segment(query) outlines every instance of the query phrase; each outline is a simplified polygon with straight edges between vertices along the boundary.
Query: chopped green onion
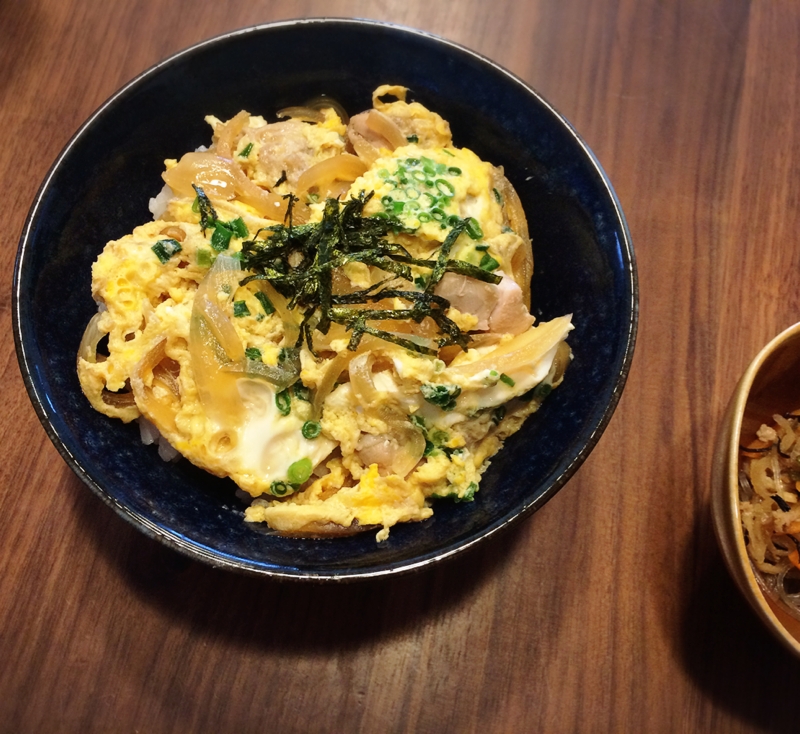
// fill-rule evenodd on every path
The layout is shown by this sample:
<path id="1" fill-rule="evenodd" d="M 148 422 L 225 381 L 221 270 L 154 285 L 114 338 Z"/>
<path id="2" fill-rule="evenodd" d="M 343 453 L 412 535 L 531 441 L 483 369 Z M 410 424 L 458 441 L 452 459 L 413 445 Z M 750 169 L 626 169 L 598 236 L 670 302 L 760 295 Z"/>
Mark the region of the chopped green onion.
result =
<path id="1" fill-rule="evenodd" d="M 293 493 L 294 489 L 291 485 L 283 481 L 273 481 L 270 486 L 270 492 L 275 496 L 282 496 Z"/>
<path id="2" fill-rule="evenodd" d="M 245 354 L 248 359 L 256 361 L 262 361 L 262 353 L 260 349 L 256 347 L 250 347 L 245 350 Z"/>
<path id="3" fill-rule="evenodd" d="M 440 194 L 444 196 L 448 196 L 452 197 L 455 193 L 455 189 L 453 185 L 448 181 L 444 179 L 437 179 L 435 183 L 436 187 Z"/>
<path id="4" fill-rule="evenodd" d="M 427 402 L 439 407 L 445 411 L 450 411 L 456 408 L 456 399 L 461 393 L 461 389 L 458 385 L 426 384 L 422 384 L 420 389 L 423 397 Z"/>
<path id="5" fill-rule="evenodd" d="M 176 240 L 172 239 L 163 239 L 156 242 L 151 248 L 162 264 L 166 264 L 171 258 L 173 256 L 182 250 L 180 243 Z"/>
<path id="6" fill-rule="evenodd" d="M 510 387 L 515 387 L 515 381 L 511 377 L 504 373 L 501 373 L 499 379 L 502 382 Z"/>
<path id="7" fill-rule="evenodd" d="M 287 477 L 290 483 L 294 485 L 300 485 L 307 481 L 311 474 L 313 467 L 311 460 L 306 457 L 295 462 L 290 465 L 287 471 Z"/>
<path id="8" fill-rule="evenodd" d="M 250 314 L 249 308 L 244 300 L 233 301 L 233 316 L 239 318 L 251 315 Z"/>
<path id="9" fill-rule="evenodd" d="M 472 481 L 468 486 L 467 490 L 461 498 L 457 497 L 453 500 L 457 503 L 464 502 L 473 502 L 475 493 L 478 489 L 478 484 Z"/>
<path id="10" fill-rule="evenodd" d="M 239 217 L 227 223 L 227 226 L 237 238 L 241 239 L 245 238 L 250 234 L 244 221 L 241 217 Z"/>
<path id="11" fill-rule="evenodd" d="M 466 221 L 466 232 L 470 238 L 474 240 L 478 240 L 483 238 L 483 233 L 479 223 L 475 218 L 469 217 Z"/>
<path id="12" fill-rule="evenodd" d="M 311 192 L 307 194 L 307 198 L 309 202 L 314 203 L 320 202 L 319 201 L 320 197 L 318 193 L 314 192 Z"/>
<path id="13" fill-rule="evenodd" d="M 455 157 L 455 155 L 447 149 L 443 148 L 442 151 L 444 153 L 452 157 Z"/>
<path id="14" fill-rule="evenodd" d="M 295 398 L 306 402 L 310 402 L 311 398 L 311 393 L 310 389 L 301 383 L 298 382 L 294 384 L 292 390 Z"/>
<path id="15" fill-rule="evenodd" d="M 255 294 L 256 299 L 258 300 L 262 307 L 264 311 L 267 315 L 274 313 L 275 309 L 273 305 L 266 294 L 262 291 L 257 291 Z"/>
<path id="16" fill-rule="evenodd" d="M 210 267 L 213 262 L 212 250 L 202 247 L 197 249 L 196 254 L 196 261 L 198 266 L 203 267 Z"/>
<path id="17" fill-rule="evenodd" d="M 228 249 L 233 233 L 224 223 L 217 221 L 214 226 L 214 231 L 211 238 L 211 247 L 218 252 Z"/>
<path id="18" fill-rule="evenodd" d="M 489 249 L 489 245 L 485 244 L 480 244 L 475 246 L 475 249 L 478 251 L 484 252 L 488 250 Z"/>
<path id="19" fill-rule="evenodd" d="M 419 141 L 418 136 L 415 134 L 406 137 L 408 143 L 418 143 Z"/>
<path id="20" fill-rule="evenodd" d="M 303 437 L 309 440 L 313 439 L 319 436 L 321 432 L 321 427 L 320 423 L 313 421 L 306 421 L 303 425 L 301 431 Z"/>
<path id="21" fill-rule="evenodd" d="M 460 176 L 462 172 L 461 168 L 455 167 L 449 167 L 447 170 L 448 173 L 453 176 Z"/>
<path id="22" fill-rule="evenodd" d="M 254 146 L 253 142 L 251 142 L 246 145 L 238 155 L 244 158 L 248 158 Z"/>
<path id="23" fill-rule="evenodd" d="M 479 267 L 484 270 L 491 272 L 495 270 L 499 267 L 499 262 L 487 253 L 485 253 L 482 258 L 479 264 Z"/>
<path id="24" fill-rule="evenodd" d="M 287 417 L 291 411 L 291 397 L 287 388 L 276 394 L 275 399 L 276 406 L 280 414 Z"/>
<path id="25" fill-rule="evenodd" d="M 493 192 L 496 200 L 498 204 L 502 205 L 503 204 L 503 200 L 502 196 L 498 190 L 497 188 L 493 188 Z"/>

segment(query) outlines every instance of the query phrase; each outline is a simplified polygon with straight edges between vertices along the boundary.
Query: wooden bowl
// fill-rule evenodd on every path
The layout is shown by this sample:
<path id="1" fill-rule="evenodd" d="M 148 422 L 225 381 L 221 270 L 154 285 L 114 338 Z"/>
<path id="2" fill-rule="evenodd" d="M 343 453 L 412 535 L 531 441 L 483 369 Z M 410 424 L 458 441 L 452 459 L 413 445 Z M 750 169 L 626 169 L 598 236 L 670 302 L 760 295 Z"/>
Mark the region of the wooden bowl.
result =
<path id="1" fill-rule="evenodd" d="M 739 483 L 739 446 L 750 441 L 762 423 L 770 422 L 771 416 L 800 406 L 800 323 L 796 323 L 777 336 L 762 349 L 748 367 L 738 384 L 727 408 L 719 434 L 712 470 L 712 508 L 717 539 L 727 566 L 742 593 L 773 635 L 800 658 L 800 622 L 790 614 L 782 601 L 775 599 L 765 591 L 749 559 L 740 518 Z"/>

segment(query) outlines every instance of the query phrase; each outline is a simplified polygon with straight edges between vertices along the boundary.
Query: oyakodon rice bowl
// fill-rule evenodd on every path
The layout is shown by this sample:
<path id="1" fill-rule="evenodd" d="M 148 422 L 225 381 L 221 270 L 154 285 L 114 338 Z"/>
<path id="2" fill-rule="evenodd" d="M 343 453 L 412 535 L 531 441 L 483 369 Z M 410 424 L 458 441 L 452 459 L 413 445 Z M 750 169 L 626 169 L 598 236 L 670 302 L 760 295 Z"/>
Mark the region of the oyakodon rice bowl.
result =
<path id="1" fill-rule="evenodd" d="M 562 488 L 597 444 L 619 400 L 633 356 L 638 310 L 638 283 L 630 235 L 612 187 L 594 156 L 569 123 L 525 83 L 492 62 L 464 48 L 425 33 L 371 21 L 318 19 L 275 23 L 228 33 L 180 52 L 138 76 L 101 106 L 81 127 L 56 160 L 33 203 L 20 240 L 15 271 L 12 318 L 21 373 L 33 405 L 49 437 L 68 464 L 93 493 L 138 530 L 203 563 L 271 577 L 331 581 L 355 580 L 407 572 L 462 554 L 536 511 Z M 149 219 L 146 202 L 158 192 L 166 158 L 176 158 L 211 144 L 207 114 L 227 122 L 243 109 L 275 121 L 275 111 L 328 93 L 350 111 L 367 109 L 372 91 L 389 79 L 412 90 L 410 97 L 449 121 L 455 144 L 502 168 L 523 202 L 535 254 L 531 313 L 542 323 L 573 313 L 568 341 L 574 354 L 563 382 L 492 458 L 472 502 L 435 501 L 430 519 L 395 524 L 388 539 L 375 543 L 375 531 L 328 539 L 287 537 L 262 522 L 244 522 L 245 505 L 235 497 L 237 486 L 185 461 L 163 462 L 154 448 L 142 447 L 138 421 L 123 424 L 97 412 L 83 394 L 75 368 L 75 355 L 85 327 L 97 310 L 90 297 L 92 266 L 106 241 L 115 241 Z M 154 427 L 144 433 L 149 441 L 160 436 Z"/>
<path id="2" fill-rule="evenodd" d="M 430 518 L 435 501 L 471 502 L 491 458 L 561 381 L 572 354 L 565 340 L 572 327 L 569 315 L 538 324 L 530 312 L 533 257 L 525 214 L 515 190 L 501 169 L 454 145 L 447 120 L 408 98 L 403 86 L 383 86 L 374 91 L 371 108 L 350 118 L 335 101 L 324 98 L 279 111 L 274 124 L 243 110 L 227 121 L 207 117 L 213 133 L 210 146 L 166 162 L 163 191 L 150 202 L 155 220 L 108 244 L 92 268 L 92 292 L 100 307 L 86 329 L 77 360 L 81 387 L 95 409 L 110 417 L 140 422 L 145 441 L 157 440 L 163 459 L 180 455 L 217 476 L 232 478 L 250 501 L 244 516 L 284 534 L 308 537 L 344 535 L 375 527 L 380 542 L 395 523 Z"/>

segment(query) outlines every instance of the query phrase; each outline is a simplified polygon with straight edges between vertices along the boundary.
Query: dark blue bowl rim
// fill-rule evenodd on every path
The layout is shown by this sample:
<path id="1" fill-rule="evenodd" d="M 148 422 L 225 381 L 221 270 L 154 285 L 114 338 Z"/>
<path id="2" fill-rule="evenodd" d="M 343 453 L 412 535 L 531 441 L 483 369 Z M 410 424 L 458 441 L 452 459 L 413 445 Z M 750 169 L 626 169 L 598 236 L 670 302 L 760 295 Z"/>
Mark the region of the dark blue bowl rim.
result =
<path id="1" fill-rule="evenodd" d="M 277 579 L 338 582 L 397 575 L 419 570 L 463 552 L 536 511 L 558 492 L 575 473 L 596 445 L 615 411 L 629 374 L 637 335 L 639 312 L 639 290 L 636 263 L 630 232 L 618 198 L 598 159 L 569 121 L 537 92 L 518 77 L 490 59 L 466 47 L 428 32 L 398 24 L 357 18 L 320 17 L 287 20 L 251 26 L 224 33 L 188 47 L 148 68 L 118 90 L 93 112 L 62 149 L 37 191 L 22 231 L 15 263 L 12 291 L 12 328 L 19 366 L 27 392 L 37 415 L 50 440 L 73 471 L 88 487 L 120 516 L 148 536 L 183 554 L 212 566 Z M 624 254 L 625 274 L 630 296 L 626 305 L 629 316 L 616 378 L 603 411 L 596 419 L 588 439 L 544 492 L 532 500 L 511 508 L 507 514 L 473 535 L 442 549 L 418 557 L 388 563 L 365 569 L 335 568 L 318 572 L 290 568 L 279 570 L 219 552 L 172 532 L 119 502 L 92 478 L 89 469 L 79 462 L 53 426 L 51 415 L 53 409 L 27 355 L 22 323 L 21 282 L 32 231 L 51 181 L 77 142 L 90 132 L 95 120 L 117 101 L 133 91 L 162 69 L 176 61 L 237 37 L 267 32 L 280 28 L 322 24 L 330 26 L 376 28 L 422 37 L 432 43 L 450 47 L 491 67 L 536 100 L 561 122 L 594 168 L 611 202 L 622 237 L 619 245 Z"/>

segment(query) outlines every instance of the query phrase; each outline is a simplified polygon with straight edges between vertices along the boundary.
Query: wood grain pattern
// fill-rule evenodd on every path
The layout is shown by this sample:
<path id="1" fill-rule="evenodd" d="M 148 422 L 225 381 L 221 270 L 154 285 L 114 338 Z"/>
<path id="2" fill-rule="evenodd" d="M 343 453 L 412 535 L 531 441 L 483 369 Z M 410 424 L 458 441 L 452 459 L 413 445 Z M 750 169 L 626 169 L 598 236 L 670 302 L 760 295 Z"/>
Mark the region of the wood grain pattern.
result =
<path id="1" fill-rule="evenodd" d="M 228 2 L 56 0 L 0 1 L 0 115 L 4 224 L 0 231 L 0 267 L 6 279 L 0 294 L 0 446 L 0 731 L 281 732 L 391 732 L 796 731 L 800 665 L 764 632 L 729 580 L 715 545 L 708 507 L 709 471 L 717 424 L 738 377 L 762 344 L 799 317 L 800 291 L 794 284 L 800 263 L 800 4 L 790 0 L 548 0 L 443 3 L 328 0 Z M 628 217 L 637 253 L 641 290 L 641 322 L 634 364 L 622 402 L 597 448 L 570 484 L 530 520 L 460 559 L 417 576 L 334 588 L 280 584 L 221 572 L 187 561 L 137 533 L 92 496 L 59 458 L 30 407 L 17 367 L 11 335 L 10 288 L 15 250 L 28 208 L 51 162 L 81 122 L 112 92 L 136 74 L 182 47 L 234 28 L 284 18 L 322 15 L 378 18 L 435 32 L 491 57 L 531 83 L 576 125 L 609 173 Z"/>

